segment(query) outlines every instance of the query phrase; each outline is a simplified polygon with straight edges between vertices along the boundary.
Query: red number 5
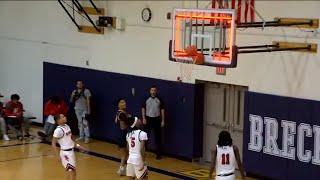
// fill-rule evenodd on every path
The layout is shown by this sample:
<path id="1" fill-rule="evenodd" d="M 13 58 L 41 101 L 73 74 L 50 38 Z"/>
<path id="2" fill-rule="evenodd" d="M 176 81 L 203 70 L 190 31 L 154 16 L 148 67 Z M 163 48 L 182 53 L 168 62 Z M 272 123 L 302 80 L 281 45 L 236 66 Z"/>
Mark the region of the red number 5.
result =
<path id="1" fill-rule="evenodd" d="M 135 137 L 131 137 L 131 146 L 132 148 L 135 147 Z"/>
<path id="2" fill-rule="evenodd" d="M 222 154 L 222 165 L 229 165 L 230 164 L 229 155 L 230 154 Z"/>

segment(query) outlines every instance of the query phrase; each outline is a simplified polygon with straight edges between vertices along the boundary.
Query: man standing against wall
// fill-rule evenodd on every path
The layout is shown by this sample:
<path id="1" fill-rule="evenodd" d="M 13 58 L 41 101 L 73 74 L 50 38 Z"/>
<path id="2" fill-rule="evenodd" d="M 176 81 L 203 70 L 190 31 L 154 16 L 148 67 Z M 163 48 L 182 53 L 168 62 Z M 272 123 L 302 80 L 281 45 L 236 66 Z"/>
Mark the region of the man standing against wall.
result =
<path id="1" fill-rule="evenodd" d="M 78 137 L 77 141 L 83 141 L 83 139 L 85 143 L 89 143 L 90 132 L 89 130 L 88 115 L 89 115 L 91 111 L 90 104 L 91 93 L 88 88 L 87 90 L 84 86 L 84 84 L 82 80 L 77 80 L 76 85 L 77 89 L 76 89 L 72 92 L 70 101 L 75 104 L 74 105 L 75 113 L 77 117 L 78 121 L 79 135 L 79 139 Z"/>
<path id="2" fill-rule="evenodd" d="M 144 102 L 142 109 L 143 124 L 144 124 L 146 132 L 150 137 L 151 130 L 155 131 L 154 132 L 155 139 L 156 145 L 156 157 L 157 159 L 161 159 L 162 152 L 162 148 L 161 143 L 162 143 L 161 138 L 162 138 L 161 131 L 161 127 L 162 129 L 165 125 L 165 120 L 164 122 L 165 116 L 165 111 L 163 102 L 160 97 L 159 98 L 157 94 L 157 90 L 156 86 L 152 86 L 150 89 L 150 95 Z"/>

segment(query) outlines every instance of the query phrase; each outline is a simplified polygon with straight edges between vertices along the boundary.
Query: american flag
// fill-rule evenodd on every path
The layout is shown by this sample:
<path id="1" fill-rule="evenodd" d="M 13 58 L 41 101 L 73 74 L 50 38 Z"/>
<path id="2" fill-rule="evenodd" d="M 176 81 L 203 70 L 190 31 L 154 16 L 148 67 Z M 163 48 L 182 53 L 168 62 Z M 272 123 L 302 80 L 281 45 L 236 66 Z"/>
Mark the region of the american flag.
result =
<path id="1" fill-rule="evenodd" d="M 254 10 L 255 4 L 255 0 L 212 0 L 212 8 L 220 9 L 227 8 L 236 9 L 237 14 L 237 18 L 236 20 L 237 24 L 241 23 L 254 22 L 255 20 L 255 14 Z"/>

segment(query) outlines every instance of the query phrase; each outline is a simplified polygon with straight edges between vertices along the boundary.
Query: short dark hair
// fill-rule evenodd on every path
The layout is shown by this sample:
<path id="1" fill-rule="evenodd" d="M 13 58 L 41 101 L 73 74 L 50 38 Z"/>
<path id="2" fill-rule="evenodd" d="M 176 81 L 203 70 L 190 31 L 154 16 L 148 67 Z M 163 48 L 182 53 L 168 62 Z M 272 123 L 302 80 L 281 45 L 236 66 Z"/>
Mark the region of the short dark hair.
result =
<path id="1" fill-rule="evenodd" d="M 150 89 L 155 88 L 157 89 L 157 86 L 156 85 L 152 85 L 150 88 Z"/>
<path id="2" fill-rule="evenodd" d="M 20 100 L 20 96 L 18 94 L 15 94 L 11 95 L 11 100 Z"/>
<path id="3" fill-rule="evenodd" d="M 84 85 L 84 81 L 82 80 L 76 80 L 76 82 L 82 82 Z"/>
<path id="4" fill-rule="evenodd" d="M 61 117 L 60 116 L 60 115 L 61 114 L 58 114 L 54 116 L 54 119 L 56 123 Z"/>
<path id="5" fill-rule="evenodd" d="M 120 101 L 124 100 L 125 101 L 127 100 L 123 97 L 119 98 L 117 101 L 117 106 L 120 102 Z"/>
<path id="6" fill-rule="evenodd" d="M 229 132 L 224 130 L 220 132 L 219 135 L 218 145 L 219 147 L 226 146 L 232 146 L 232 141 L 233 141 Z"/>

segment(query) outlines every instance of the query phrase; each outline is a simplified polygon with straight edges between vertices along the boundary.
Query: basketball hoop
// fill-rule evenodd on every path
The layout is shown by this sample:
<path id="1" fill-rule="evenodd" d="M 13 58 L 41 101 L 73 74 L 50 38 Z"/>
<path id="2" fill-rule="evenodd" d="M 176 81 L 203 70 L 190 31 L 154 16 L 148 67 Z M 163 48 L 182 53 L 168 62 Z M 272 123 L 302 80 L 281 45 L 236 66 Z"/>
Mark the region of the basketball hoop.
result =
<path id="1" fill-rule="evenodd" d="M 236 41 L 236 28 L 277 27 L 299 27 L 315 29 L 319 28 L 319 19 L 291 18 L 277 18 L 273 21 L 265 21 L 255 8 L 255 0 L 211 0 L 212 9 L 208 9 L 209 5 L 204 9 L 194 8 L 190 9 L 182 8 L 174 9 L 172 17 L 172 40 L 169 41 L 169 61 L 180 62 L 180 74 L 179 81 L 186 80 L 191 81 L 194 64 L 215 67 L 217 75 L 226 75 L 226 68 L 237 68 L 237 62 L 238 54 L 251 53 L 290 51 L 308 52 L 313 53 L 317 52 L 317 44 L 311 43 L 283 42 L 276 41 L 271 44 L 267 44 L 250 46 L 237 46 Z M 262 22 L 255 22 L 255 15 L 256 13 Z"/>
<path id="2" fill-rule="evenodd" d="M 229 9 L 174 9 L 173 17 L 172 36 L 172 41 L 170 41 L 169 50 L 169 59 L 172 61 L 184 63 L 191 63 L 199 65 L 203 65 L 219 67 L 225 67 L 232 68 L 236 67 L 237 57 L 237 48 L 235 44 L 235 19 L 236 17 L 235 10 Z M 191 68 L 183 68 L 187 70 Z"/>

